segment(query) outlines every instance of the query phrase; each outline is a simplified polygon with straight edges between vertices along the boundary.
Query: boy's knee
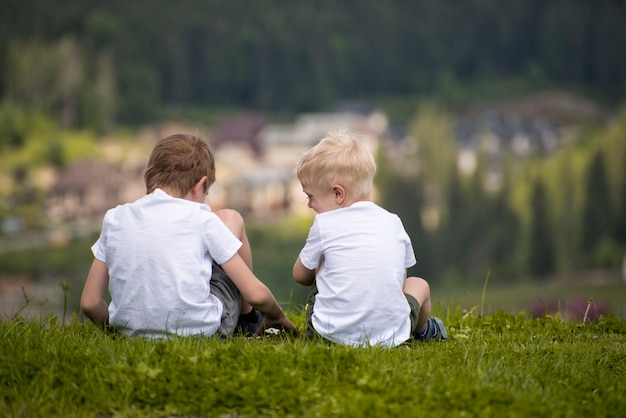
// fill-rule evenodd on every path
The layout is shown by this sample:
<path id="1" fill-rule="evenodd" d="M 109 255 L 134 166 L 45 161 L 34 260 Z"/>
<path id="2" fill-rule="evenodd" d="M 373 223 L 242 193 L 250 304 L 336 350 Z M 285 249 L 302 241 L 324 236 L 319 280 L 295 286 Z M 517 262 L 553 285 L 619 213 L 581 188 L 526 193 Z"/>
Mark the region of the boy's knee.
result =
<path id="1" fill-rule="evenodd" d="M 244 220 L 241 214 L 237 211 L 233 209 L 230 209 L 222 209 L 215 211 L 215 214 L 228 226 L 232 229 L 241 227 L 244 224 Z"/>
<path id="2" fill-rule="evenodd" d="M 407 285 L 429 290 L 430 288 L 428 282 L 424 279 L 420 277 L 408 277 L 406 280 Z"/>
<path id="3" fill-rule="evenodd" d="M 420 304 L 421 305 L 430 298 L 430 287 L 427 281 L 419 277 L 408 277 L 405 281 L 403 289 L 404 292 L 410 294 L 417 299 Z"/>

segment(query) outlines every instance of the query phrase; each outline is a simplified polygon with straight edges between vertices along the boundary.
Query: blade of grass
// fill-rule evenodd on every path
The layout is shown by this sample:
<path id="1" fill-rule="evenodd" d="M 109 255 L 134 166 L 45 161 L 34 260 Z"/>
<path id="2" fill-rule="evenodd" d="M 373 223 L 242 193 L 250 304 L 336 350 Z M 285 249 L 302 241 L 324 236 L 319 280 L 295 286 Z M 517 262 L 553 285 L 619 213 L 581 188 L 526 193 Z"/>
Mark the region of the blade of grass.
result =
<path id="1" fill-rule="evenodd" d="M 484 317 L 484 308 L 485 304 L 486 290 L 490 275 L 490 271 L 488 271 L 483 287 L 481 297 L 481 317 Z"/>

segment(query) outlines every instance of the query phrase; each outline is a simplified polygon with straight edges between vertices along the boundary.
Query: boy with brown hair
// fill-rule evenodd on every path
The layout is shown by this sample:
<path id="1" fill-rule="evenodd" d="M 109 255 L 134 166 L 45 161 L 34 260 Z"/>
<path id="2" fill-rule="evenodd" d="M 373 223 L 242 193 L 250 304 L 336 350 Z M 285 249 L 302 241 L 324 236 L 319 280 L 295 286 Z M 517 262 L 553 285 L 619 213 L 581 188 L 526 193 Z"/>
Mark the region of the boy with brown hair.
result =
<path id="1" fill-rule="evenodd" d="M 416 263 L 411 241 L 398 216 L 383 209 L 370 200 L 376 166 L 374 158 L 370 151 L 350 133 L 332 132 L 302 157 L 296 167 L 297 176 L 308 199 L 308 206 L 317 212 L 305 245 L 293 267 L 293 276 L 296 282 L 312 288 L 306 308 L 307 329 L 306 335 L 310 337 L 319 336 L 331 342 L 354 346 L 396 346 L 413 338 L 420 340 L 439 340 L 447 338 L 447 332 L 441 320 L 430 316 L 431 306 L 429 285 L 423 278 L 406 277 L 406 269 Z"/>
<path id="2" fill-rule="evenodd" d="M 271 292 L 252 272 L 252 256 L 242 216 L 232 209 L 214 211 L 204 202 L 210 187 L 215 181 L 215 166 L 213 154 L 208 144 L 197 136 L 178 134 L 160 140 L 151 153 L 144 176 L 147 195 L 134 202 L 111 209 L 105 215 L 100 237 L 92 247 L 94 259 L 81 296 L 81 308 L 89 319 L 101 327 L 110 326 L 127 335 L 160 338 L 170 335 L 232 336 L 237 326 L 258 333 L 268 327 L 275 326 L 297 334 L 297 329 L 287 317 Z M 107 288 L 112 299 L 108 306 L 104 298 Z"/>

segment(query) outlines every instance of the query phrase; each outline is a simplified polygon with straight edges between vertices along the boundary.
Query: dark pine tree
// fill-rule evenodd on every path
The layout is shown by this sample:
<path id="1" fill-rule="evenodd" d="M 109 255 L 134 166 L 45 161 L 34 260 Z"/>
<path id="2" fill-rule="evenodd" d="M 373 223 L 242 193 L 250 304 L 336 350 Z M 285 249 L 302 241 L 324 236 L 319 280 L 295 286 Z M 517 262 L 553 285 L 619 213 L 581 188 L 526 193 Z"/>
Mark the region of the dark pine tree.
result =
<path id="1" fill-rule="evenodd" d="M 626 250 L 626 153 L 625 151 L 622 161 L 622 168 L 621 191 L 619 195 L 620 196 L 617 208 L 617 213 L 615 217 L 615 222 L 616 226 L 615 231 L 615 238 L 618 244 L 620 244 Z"/>
<path id="2" fill-rule="evenodd" d="M 605 237 L 611 236 L 611 228 L 613 216 L 612 212 L 612 207 L 609 194 L 607 176 L 603 155 L 601 151 L 597 151 L 589 167 L 587 175 L 586 196 L 583 212 L 582 227 L 582 248 L 586 255 L 592 254 L 594 250 L 601 240 Z"/>
<path id="3" fill-rule="evenodd" d="M 546 187 L 541 180 L 537 180 L 534 185 L 531 200 L 532 219 L 530 241 L 530 253 L 529 266 L 531 274 L 538 280 L 545 280 L 547 276 L 554 271 L 555 263 L 555 254 L 553 242 L 552 231 L 548 208 L 549 207 Z"/>

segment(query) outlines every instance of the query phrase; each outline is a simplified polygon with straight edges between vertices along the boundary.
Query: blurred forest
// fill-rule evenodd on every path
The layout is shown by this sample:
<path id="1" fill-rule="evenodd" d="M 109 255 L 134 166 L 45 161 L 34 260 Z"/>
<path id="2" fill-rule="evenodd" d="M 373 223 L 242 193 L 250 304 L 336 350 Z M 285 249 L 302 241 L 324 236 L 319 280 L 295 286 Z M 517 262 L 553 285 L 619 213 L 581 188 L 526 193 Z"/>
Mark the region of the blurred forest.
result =
<path id="1" fill-rule="evenodd" d="M 154 0 L 92 2 L 72 0 L 4 0 L 0 6 L 0 66 L 2 73 L 0 97 L 14 105 L 37 109 L 62 121 L 65 127 L 105 129 L 110 122 L 137 123 L 158 117 L 164 106 L 240 106 L 293 113 L 320 109 L 336 100 L 367 95 L 401 96 L 426 94 L 455 84 L 525 75 L 529 80 L 553 82 L 590 91 L 613 103 L 626 96 L 626 55 L 622 52 L 626 34 L 626 5 L 620 0 L 577 1 L 557 0 L 468 0 L 448 2 L 422 0 L 358 1 L 221 1 L 185 0 L 178 2 Z"/>
<path id="2" fill-rule="evenodd" d="M 530 277 L 540 281 L 601 269 L 618 272 L 626 249 L 626 75 L 626 3 L 619 0 L 576 1 L 557 0 L 365 1 L 299 1 L 111 0 L 103 2 L 68 0 L 3 0 L 0 5 L 0 168 L 13 182 L 3 182 L 1 219 L 21 211 L 30 228 L 42 227 L 36 220 L 45 191 L 27 183 L 28 173 L 35 166 L 63 167 L 75 158 L 95 150 L 101 137 L 173 117 L 198 118 L 209 124 L 229 109 L 259 110 L 280 120 L 303 112 L 320 111 L 341 100 L 364 100 L 383 108 L 394 124 L 404 125 L 416 143 L 397 165 L 381 150 L 377 180 L 381 203 L 401 216 L 414 242 L 418 263 L 415 272 L 438 284 L 482 282 L 488 274 L 515 281 Z M 605 118 L 568 121 L 568 139 L 555 153 L 539 153 L 523 159 L 507 154 L 500 163 L 503 180 L 497 191 L 484 187 L 483 180 L 489 166 L 488 156 L 479 155 L 476 172 L 468 176 L 457 171 L 454 137 L 462 112 L 476 102 L 516 98 L 530 92 L 559 89 L 587 97 L 604 110 Z"/>

